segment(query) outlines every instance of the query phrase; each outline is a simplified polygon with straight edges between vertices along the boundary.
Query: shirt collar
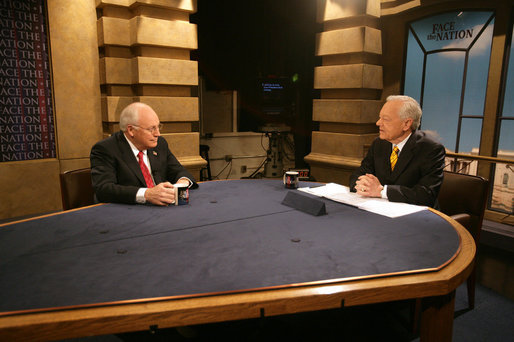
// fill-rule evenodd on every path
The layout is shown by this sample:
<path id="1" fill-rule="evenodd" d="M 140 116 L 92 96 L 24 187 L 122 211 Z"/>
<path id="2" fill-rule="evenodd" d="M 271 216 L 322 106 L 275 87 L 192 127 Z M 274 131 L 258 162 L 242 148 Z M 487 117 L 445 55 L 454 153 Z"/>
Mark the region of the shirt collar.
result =
<path id="1" fill-rule="evenodd" d="M 395 145 L 396 146 L 397 146 L 399 150 L 399 152 L 398 152 L 399 154 L 405 145 L 407 141 L 412 134 L 411 132 L 406 138 L 399 143 L 397 144 L 393 144 L 392 147 L 393 149 Z"/>
<path id="2" fill-rule="evenodd" d="M 139 151 L 135 146 L 127 137 L 124 131 L 123 135 L 131 148 L 132 151 L 137 158 Z M 147 151 L 147 150 L 142 150 L 143 153 L 146 157 Z"/>

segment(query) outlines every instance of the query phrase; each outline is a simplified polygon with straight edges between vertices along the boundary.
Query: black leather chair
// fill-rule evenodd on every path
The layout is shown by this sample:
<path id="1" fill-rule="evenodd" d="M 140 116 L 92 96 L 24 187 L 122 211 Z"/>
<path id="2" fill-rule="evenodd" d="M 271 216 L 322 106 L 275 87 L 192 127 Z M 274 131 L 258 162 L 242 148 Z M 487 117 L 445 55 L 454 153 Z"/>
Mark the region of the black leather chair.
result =
<path id="1" fill-rule="evenodd" d="M 443 181 L 438 198 L 440 207 L 440 211 L 451 217 L 461 224 L 470 232 L 473 237 L 478 251 L 480 236 L 489 190 L 489 181 L 482 177 L 445 171 Z M 467 280 L 468 304 L 470 309 L 474 308 L 475 301 L 476 263 L 472 272 Z"/>
<path id="2" fill-rule="evenodd" d="M 89 168 L 66 171 L 60 174 L 61 193 L 63 209 L 67 210 L 85 206 L 94 204 L 94 192 L 91 179 L 91 169 Z"/>

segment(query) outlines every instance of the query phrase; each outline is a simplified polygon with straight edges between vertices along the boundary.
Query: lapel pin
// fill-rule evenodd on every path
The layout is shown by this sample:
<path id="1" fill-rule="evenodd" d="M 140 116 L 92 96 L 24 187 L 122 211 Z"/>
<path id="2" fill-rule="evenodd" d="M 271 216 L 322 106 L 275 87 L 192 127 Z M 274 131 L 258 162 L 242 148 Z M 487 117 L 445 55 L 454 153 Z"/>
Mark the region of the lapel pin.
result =
<path id="1" fill-rule="evenodd" d="M 152 152 L 154 156 L 157 156 L 157 152 L 154 151 Z"/>

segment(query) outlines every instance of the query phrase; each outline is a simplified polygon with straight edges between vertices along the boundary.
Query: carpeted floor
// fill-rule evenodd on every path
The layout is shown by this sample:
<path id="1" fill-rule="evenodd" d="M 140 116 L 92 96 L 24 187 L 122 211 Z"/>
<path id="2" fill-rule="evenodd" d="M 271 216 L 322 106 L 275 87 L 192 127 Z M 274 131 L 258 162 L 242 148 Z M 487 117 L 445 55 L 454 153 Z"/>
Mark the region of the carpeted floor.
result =
<path id="1" fill-rule="evenodd" d="M 514 301 L 504 297 L 491 290 L 477 284 L 475 304 L 475 309 L 471 310 L 467 310 L 467 294 L 465 285 L 461 285 L 457 290 L 455 309 L 455 315 L 453 341 L 457 342 L 464 341 L 505 342 L 514 341 Z"/>

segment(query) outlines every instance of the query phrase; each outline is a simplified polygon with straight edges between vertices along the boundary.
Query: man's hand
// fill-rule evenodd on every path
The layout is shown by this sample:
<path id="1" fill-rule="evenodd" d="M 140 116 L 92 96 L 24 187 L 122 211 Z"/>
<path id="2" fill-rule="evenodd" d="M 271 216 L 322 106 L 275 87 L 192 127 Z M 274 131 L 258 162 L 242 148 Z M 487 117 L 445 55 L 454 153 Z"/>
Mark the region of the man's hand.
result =
<path id="1" fill-rule="evenodd" d="M 165 205 L 173 204 L 175 200 L 175 190 L 173 185 L 169 182 L 164 182 L 159 184 L 152 188 L 148 188 L 144 194 L 146 202 L 152 203 L 152 204 L 164 206 Z"/>
<path id="2" fill-rule="evenodd" d="M 356 182 L 355 188 L 358 194 L 367 197 L 381 197 L 381 192 L 383 187 L 377 177 L 371 174 L 366 174 L 360 176 Z"/>
<path id="3" fill-rule="evenodd" d="M 184 184 L 188 186 L 190 185 L 190 181 L 186 178 L 183 177 L 179 179 L 176 183 L 177 184 Z"/>

